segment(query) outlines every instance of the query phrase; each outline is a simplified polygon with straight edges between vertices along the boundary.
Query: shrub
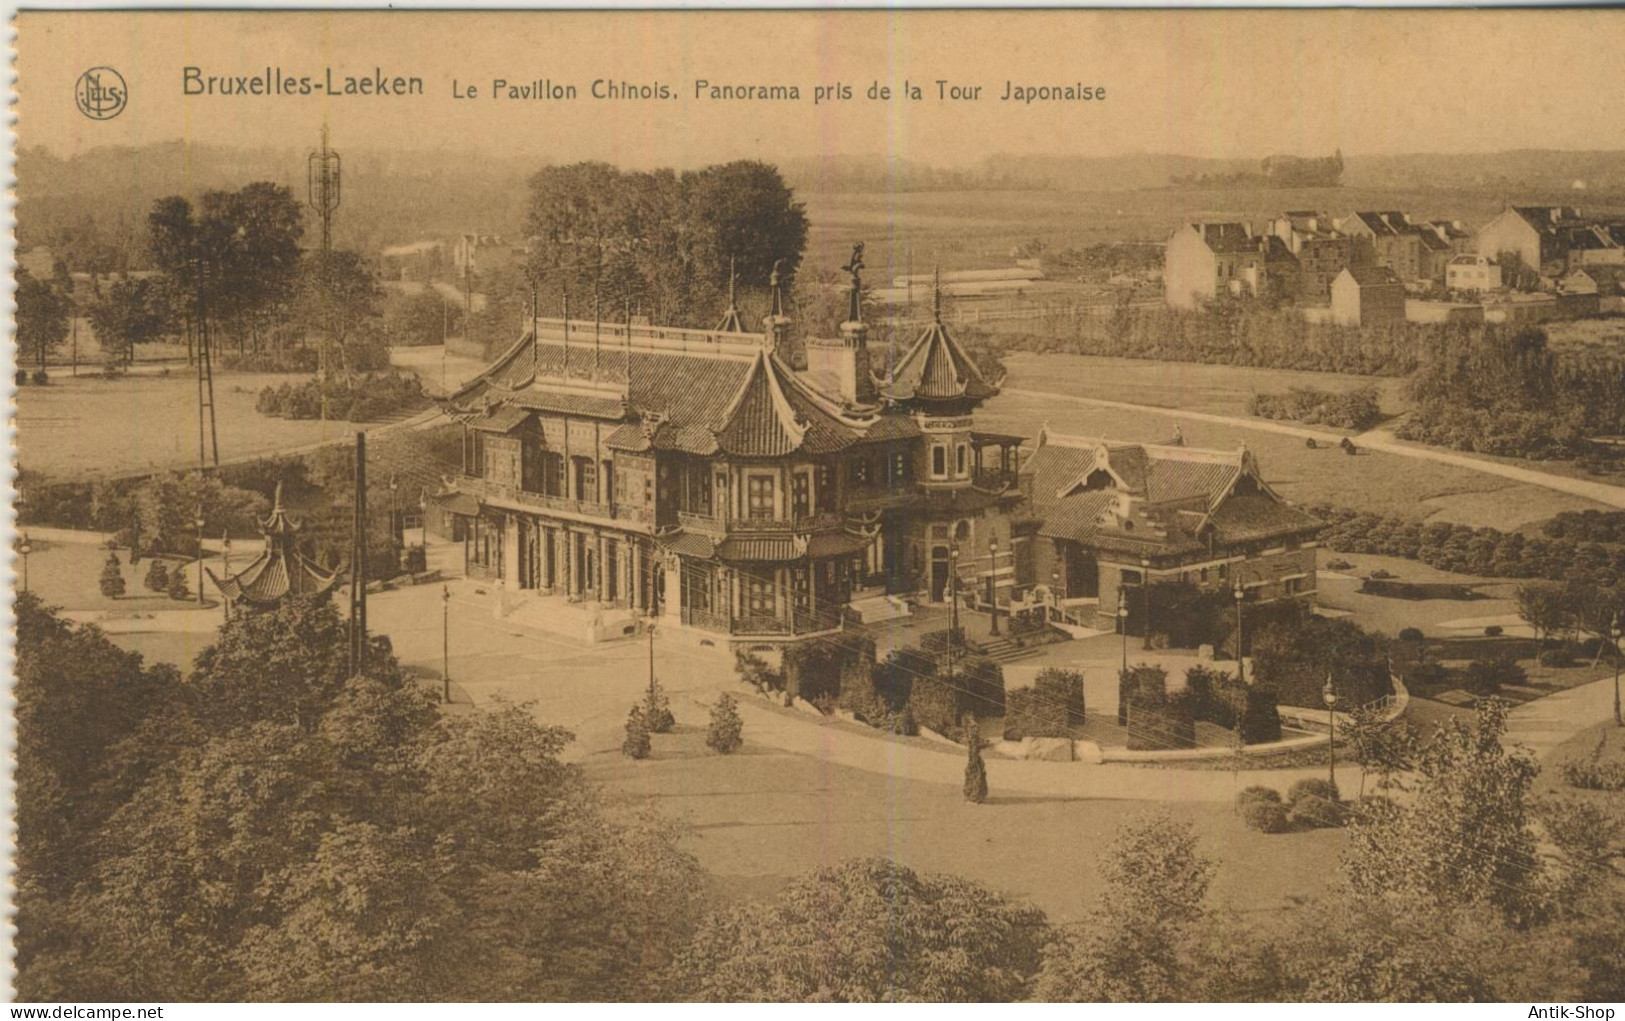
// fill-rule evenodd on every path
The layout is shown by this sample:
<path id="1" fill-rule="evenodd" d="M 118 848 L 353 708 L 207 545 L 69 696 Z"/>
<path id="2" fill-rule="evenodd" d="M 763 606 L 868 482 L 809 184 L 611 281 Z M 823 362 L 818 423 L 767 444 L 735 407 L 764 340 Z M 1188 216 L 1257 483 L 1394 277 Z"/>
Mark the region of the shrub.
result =
<path id="1" fill-rule="evenodd" d="M 1253 785 L 1243 789 L 1237 794 L 1236 803 L 1238 808 L 1244 808 L 1249 804 L 1257 802 L 1265 802 L 1277 804 L 1282 804 L 1282 795 L 1273 788 L 1257 785 Z"/>
<path id="2" fill-rule="evenodd" d="M 961 716 L 964 709 L 962 693 L 943 679 L 927 676 L 914 678 L 910 688 L 907 704 L 918 724 L 946 737 L 959 733 Z"/>
<path id="3" fill-rule="evenodd" d="M 169 582 L 167 593 L 171 599 L 179 601 L 189 600 L 193 595 L 190 591 L 185 565 L 178 565 L 169 572 Z"/>
<path id="4" fill-rule="evenodd" d="M 1473 694 L 1481 696 L 1493 695 L 1506 685 L 1521 685 L 1527 681 L 1527 672 L 1510 657 L 1499 657 L 1489 660 L 1475 660 L 1466 668 L 1466 690 Z"/>
<path id="5" fill-rule="evenodd" d="M 1409 687 L 1434 689 L 1443 687 L 1450 682 L 1451 672 L 1445 665 L 1435 660 L 1422 659 L 1413 664 L 1403 675 L 1406 683 Z"/>
<path id="6" fill-rule="evenodd" d="M 986 657 L 976 656 L 966 659 L 958 682 L 965 690 L 965 705 L 971 712 L 985 716 L 1001 716 L 1005 714 L 1005 684 L 1002 666 L 996 661 Z M 1077 709 L 1080 723 L 1082 718 L 1081 679 Z"/>
<path id="7" fill-rule="evenodd" d="M 652 753 L 652 743 L 642 705 L 634 705 L 630 711 L 625 727 L 625 735 L 622 746 L 623 755 L 635 759 L 645 759 Z"/>
<path id="8" fill-rule="evenodd" d="M 724 692 L 718 698 L 712 708 L 706 739 L 706 745 L 720 754 L 730 754 L 742 745 L 742 734 L 743 722 L 738 712 L 735 698 Z"/>
<path id="9" fill-rule="evenodd" d="M 890 710 L 899 711 L 908 704 L 910 691 L 916 678 L 934 676 L 936 672 L 935 658 L 917 649 L 909 648 L 899 648 L 891 651 L 885 660 L 874 664 L 871 670 L 871 679 L 874 691 Z"/>
<path id="10" fill-rule="evenodd" d="M 1596 746 L 1588 756 L 1563 762 L 1560 773 L 1568 785 L 1581 789 L 1607 791 L 1625 791 L 1625 761 L 1604 761 L 1602 757 L 1608 736 L 1604 732 Z"/>
<path id="11" fill-rule="evenodd" d="M 1292 802 L 1290 809 L 1291 822 L 1308 827 L 1333 827 L 1342 825 L 1344 820 L 1343 806 L 1338 802 L 1312 794 L 1304 794 Z"/>
<path id="12" fill-rule="evenodd" d="M 1077 671 L 1051 667 L 1040 671 L 1035 678 L 1033 690 L 1048 700 L 1064 713 L 1064 721 L 1067 726 L 1081 728 L 1086 722 L 1086 710 L 1083 674 Z"/>
<path id="13" fill-rule="evenodd" d="M 773 670 L 763 658 L 745 650 L 737 650 L 735 654 L 735 669 L 741 680 L 763 692 L 784 690 L 783 674 L 779 671 Z"/>
<path id="14" fill-rule="evenodd" d="M 165 563 L 161 560 L 155 558 L 150 560 L 148 570 L 144 577 L 144 584 L 147 589 L 156 593 L 166 592 L 169 585 L 169 572 Z"/>
<path id="15" fill-rule="evenodd" d="M 1556 668 L 1566 668 L 1574 665 L 1574 659 L 1569 649 L 1565 647 L 1543 650 L 1538 657 L 1538 661 L 1541 666 Z"/>
<path id="16" fill-rule="evenodd" d="M 1317 797 L 1334 803 L 1340 801 L 1340 794 L 1337 788 L 1330 780 L 1318 778 L 1305 778 L 1294 783 L 1288 790 L 1285 803 L 1294 807 L 1304 797 Z"/>
<path id="17" fill-rule="evenodd" d="M 49 384 L 49 375 L 44 369 L 34 371 L 32 378 L 32 382 L 36 385 L 42 386 Z"/>
<path id="18" fill-rule="evenodd" d="M 108 557 L 104 564 L 99 580 L 99 588 L 102 595 L 111 598 L 122 597 L 125 593 L 125 582 L 120 569 L 120 562 L 116 553 L 110 552 Z"/>
<path id="19" fill-rule="evenodd" d="M 813 702 L 824 696 L 834 697 L 840 690 L 842 661 L 845 651 L 831 642 L 815 641 L 788 646 L 782 652 L 782 671 L 784 690 Z"/>
<path id="20" fill-rule="evenodd" d="M 1275 692 L 1267 687 L 1258 685 L 1246 686 L 1238 685 L 1241 701 L 1240 738 L 1243 744 L 1249 745 L 1273 743 L 1281 740 L 1281 726 Z"/>
<path id="21" fill-rule="evenodd" d="M 935 654 L 945 653 L 951 645 L 956 650 L 963 648 L 965 643 L 963 627 L 943 629 L 925 633 L 920 636 L 920 646 L 922 650 Z"/>
<path id="22" fill-rule="evenodd" d="M 1424 640 L 1425 636 L 1421 629 L 1414 627 L 1407 627 L 1400 630 L 1398 634 L 1399 641 L 1420 642 Z"/>
<path id="23" fill-rule="evenodd" d="M 977 804 L 985 803 L 988 796 L 988 787 L 986 766 L 981 754 L 981 743 L 979 725 L 973 715 L 965 729 L 964 737 L 968 750 L 968 756 L 963 787 L 963 792 L 967 801 Z"/>
<path id="24" fill-rule="evenodd" d="M 644 718 L 650 732 L 662 734 L 671 732 L 675 725 L 675 721 L 666 693 L 656 680 L 646 695 L 644 703 Z"/>
<path id="25" fill-rule="evenodd" d="M 27 385 L 29 375 L 27 369 L 19 369 L 15 371 L 14 379 L 14 383 L 17 387 L 21 387 Z"/>
<path id="26" fill-rule="evenodd" d="M 1489 625 L 1484 630 L 1485 637 L 1496 637 L 1501 636 L 1504 632 L 1503 626 L 1498 625 Z"/>
<path id="27" fill-rule="evenodd" d="M 1241 806 L 1241 816 L 1246 826 L 1253 830 L 1271 834 L 1285 832 L 1291 827 L 1287 808 L 1280 803 L 1265 801 L 1254 801 Z"/>

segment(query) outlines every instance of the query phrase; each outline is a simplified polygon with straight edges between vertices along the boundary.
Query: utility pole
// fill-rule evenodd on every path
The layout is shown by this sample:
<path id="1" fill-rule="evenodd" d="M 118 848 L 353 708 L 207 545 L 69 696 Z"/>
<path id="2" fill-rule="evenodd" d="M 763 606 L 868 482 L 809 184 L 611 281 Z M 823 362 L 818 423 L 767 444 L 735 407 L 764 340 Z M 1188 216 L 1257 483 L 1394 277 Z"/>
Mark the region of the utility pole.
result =
<path id="1" fill-rule="evenodd" d="M 319 378 L 321 386 L 321 420 L 326 422 L 328 409 L 326 390 L 328 370 L 328 348 L 332 338 L 332 323 L 330 265 L 333 217 L 341 199 L 341 158 L 329 148 L 328 127 L 323 125 L 321 147 L 307 154 L 307 201 L 319 218 L 321 234 L 321 268 L 322 336 L 319 348 Z"/>
<path id="2" fill-rule="evenodd" d="M 351 641 L 350 660 L 350 676 L 359 675 L 365 667 L 366 637 L 366 484 L 365 466 L 366 462 L 365 431 L 358 431 L 356 435 L 355 490 L 351 579 L 350 636 Z"/>

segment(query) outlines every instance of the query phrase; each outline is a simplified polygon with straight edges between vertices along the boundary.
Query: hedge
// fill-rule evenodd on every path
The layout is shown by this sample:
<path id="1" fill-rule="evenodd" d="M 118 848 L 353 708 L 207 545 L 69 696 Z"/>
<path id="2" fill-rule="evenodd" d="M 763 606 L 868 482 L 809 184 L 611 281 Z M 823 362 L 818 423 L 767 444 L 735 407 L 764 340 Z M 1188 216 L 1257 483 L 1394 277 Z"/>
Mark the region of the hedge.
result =
<path id="1" fill-rule="evenodd" d="M 1275 692 L 1266 686 L 1242 684 L 1234 675 L 1198 665 L 1186 672 L 1187 689 L 1191 694 L 1196 719 L 1232 730 L 1236 729 L 1239 719 L 1242 744 L 1272 743 L 1281 740 L 1281 729 Z"/>
<path id="2" fill-rule="evenodd" d="M 1347 391 L 1331 391 L 1305 387 L 1293 387 L 1285 394 L 1256 393 L 1249 402 L 1248 413 L 1259 417 L 1290 420 L 1348 430 L 1365 431 L 1381 419 L 1377 387 L 1366 386 Z"/>
<path id="3" fill-rule="evenodd" d="M 1076 672 L 1055 668 L 1046 668 L 1037 675 L 1033 687 L 1016 689 L 1005 693 L 1005 736 L 1007 740 L 1020 740 L 1026 737 L 1079 737 L 1087 718 L 1082 675 Z"/>

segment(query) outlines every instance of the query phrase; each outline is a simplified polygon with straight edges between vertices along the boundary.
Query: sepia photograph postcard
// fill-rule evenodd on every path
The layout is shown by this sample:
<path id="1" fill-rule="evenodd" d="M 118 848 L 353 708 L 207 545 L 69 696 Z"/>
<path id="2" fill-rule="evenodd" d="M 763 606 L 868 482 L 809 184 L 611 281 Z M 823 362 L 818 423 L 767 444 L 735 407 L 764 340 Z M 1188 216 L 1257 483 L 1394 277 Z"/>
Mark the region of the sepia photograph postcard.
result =
<path id="1" fill-rule="evenodd" d="M 13 397 L 11 990 L 13 1018 L 192 1019 L 299 1003 L 1095 1002 L 1165 1019 L 1186 1003 L 1498 1003 L 1497 1018 L 1614 1020 L 1625 977 L 1625 9 L 1409 10 L 24 10 L 13 19 Z"/>

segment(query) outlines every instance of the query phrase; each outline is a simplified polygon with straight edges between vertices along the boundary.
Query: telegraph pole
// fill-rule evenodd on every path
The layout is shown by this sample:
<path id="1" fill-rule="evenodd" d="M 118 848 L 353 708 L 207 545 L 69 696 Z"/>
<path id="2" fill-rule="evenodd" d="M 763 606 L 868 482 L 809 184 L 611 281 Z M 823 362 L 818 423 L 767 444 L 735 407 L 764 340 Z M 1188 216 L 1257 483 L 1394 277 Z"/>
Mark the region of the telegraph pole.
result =
<path id="1" fill-rule="evenodd" d="M 307 201 L 320 220 L 321 243 L 322 338 L 319 347 L 319 378 L 321 385 L 321 421 L 327 421 L 327 401 L 326 390 L 328 351 L 332 333 L 330 266 L 332 220 L 341 198 L 341 158 L 329 148 L 328 129 L 324 124 L 322 131 L 321 149 L 310 152 L 307 157 Z"/>
<path id="2" fill-rule="evenodd" d="M 366 617 L 366 479 L 365 468 L 366 460 L 365 431 L 358 431 L 356 435 L 355 490 L 351 579 L 350 634 L 350 676 L 359 675 L 365 667 L 366 637 L 367 622 Z"/>

